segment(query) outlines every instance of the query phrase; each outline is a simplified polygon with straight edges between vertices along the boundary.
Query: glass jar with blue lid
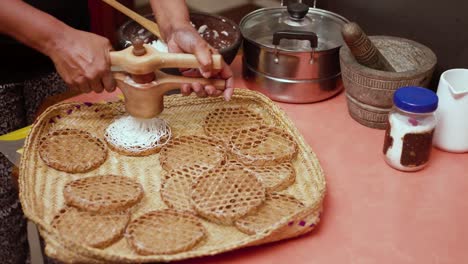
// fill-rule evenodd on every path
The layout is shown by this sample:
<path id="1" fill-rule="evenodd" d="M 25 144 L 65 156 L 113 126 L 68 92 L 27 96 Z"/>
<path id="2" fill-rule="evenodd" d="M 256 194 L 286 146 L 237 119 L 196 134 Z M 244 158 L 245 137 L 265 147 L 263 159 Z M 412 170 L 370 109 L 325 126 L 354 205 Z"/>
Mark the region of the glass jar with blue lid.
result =
<path id="1" fill-rule="evenodd" d="M 431 155 L 433 134 L 437 123 L 434 113 L 438 105 L 438 97 L 434 92 L 428 89 L 419 87 L 402 87 L 395 92 L 393 98 L 394 106 L 388 117 L 389 124 L 386 131 L 383 150 L 386 162 L 393 168 L 404 171 L 415 171 L 424 168 L 427 164 Z"/>

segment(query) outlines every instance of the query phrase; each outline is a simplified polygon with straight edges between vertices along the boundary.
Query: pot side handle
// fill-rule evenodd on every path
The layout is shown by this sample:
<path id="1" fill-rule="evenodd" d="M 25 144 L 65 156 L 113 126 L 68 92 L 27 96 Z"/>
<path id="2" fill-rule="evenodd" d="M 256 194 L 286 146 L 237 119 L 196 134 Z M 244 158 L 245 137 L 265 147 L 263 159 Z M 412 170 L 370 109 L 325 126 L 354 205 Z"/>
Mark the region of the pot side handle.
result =
<path id="1" fill-rule="evenodd" d="M 308 40 L 310 43 L 312 49 L 316 48 L 318 44 L 318 38 L 316 34 L 314 32 L 302 31 L 284 30 L 286 31 L 278 31 L 274 33 L 273 38 L 272 44 L 276 46 L 280 44 L 281 39 L 287 39 L 304 40 Z"/>

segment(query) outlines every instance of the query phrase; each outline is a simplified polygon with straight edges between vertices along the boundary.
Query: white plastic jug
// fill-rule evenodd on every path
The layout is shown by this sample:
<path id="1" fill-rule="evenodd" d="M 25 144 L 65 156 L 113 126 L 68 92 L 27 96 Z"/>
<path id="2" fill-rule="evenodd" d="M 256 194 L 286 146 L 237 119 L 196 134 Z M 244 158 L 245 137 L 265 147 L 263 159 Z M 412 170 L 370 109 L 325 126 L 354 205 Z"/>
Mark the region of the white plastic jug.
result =
<path id="1" fill-rule="evenodd" d="M 468 151 L 468 69 L 452 69 L 446 71 L 442 74 L 439 82 L 437 94 L 439 98 L 439 105 L 436 114 L 438 121 L 433 140 L 433 145 L 445 151 L 459 153 Z"/>

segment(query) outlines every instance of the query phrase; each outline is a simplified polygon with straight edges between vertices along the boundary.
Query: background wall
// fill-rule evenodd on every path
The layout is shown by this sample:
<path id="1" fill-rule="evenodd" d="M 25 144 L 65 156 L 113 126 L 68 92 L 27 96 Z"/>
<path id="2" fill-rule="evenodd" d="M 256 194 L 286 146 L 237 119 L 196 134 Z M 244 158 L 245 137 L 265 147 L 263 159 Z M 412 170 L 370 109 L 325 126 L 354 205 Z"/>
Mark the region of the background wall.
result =
<path id="1" fill-rule="evenodd" d="M 436 88 L 440 74 L 445 70 L 452 68 L 468 68 L 468 0 L 447 0 L 443 1 L 427 0 L 317 0 L 317 7 L 329 10 L 339 14 L 359 24 L 368 35 L 387 35 L 407 38 L 421 43 L 432 49 L 437 56 L 438 62 L 431 87 Z M 279 6 L 281 2 L 295 2 L 299 0 L 232 0 L 227 2 L 218 0 L 185 0 L 191 9 L 211 13 L 217 13 L 228 17 L 237 22 L 246 14 L 258 8 L 265 7 Z M 135 2 L 135 7 L 142 13 L 150 12 L 147 0 L 119 0 L 125 2 Z M 302 0 L 305 4 L 313 5 L 314 0 Z"/>
<path id="2" fill-rule="evenodd" d="M 440 74 L 445 70 L 452 68 L 468 68 L 468 0 L 447 0 L 443 1 L 427 0 L 317 0 L 317 7 L 323 8 L 339 14 L 350 20 L 358 23 L 368 35 L 387 35 L 407 38 L 421 43 L 432 49 L 438 57 L 438 63 L 431 87 L 436 88 Z"/>

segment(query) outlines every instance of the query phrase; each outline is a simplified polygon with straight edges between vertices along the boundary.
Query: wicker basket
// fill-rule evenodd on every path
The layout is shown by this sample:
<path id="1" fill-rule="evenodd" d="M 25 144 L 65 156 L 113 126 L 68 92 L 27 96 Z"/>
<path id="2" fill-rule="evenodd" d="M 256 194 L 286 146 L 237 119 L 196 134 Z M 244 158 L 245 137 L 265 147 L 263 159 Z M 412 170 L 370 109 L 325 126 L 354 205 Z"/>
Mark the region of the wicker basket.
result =
<path id="1" fill-rule="evenodd" d="M 305 206 L 302 211 L 284 218 L 264 232 L 254 235 L 245 235 L 232 226 L 223 226 L 205 221 L 201 221 L 210 234 L 205 242 L 188 251 L 170 255 L 156 255 L 142 256 L 133 252 L 124 238 L 105 249 L 92 248 L 64 238 L 50 225 L 52 218 L 64 205 L 63 188 L 68 181 L 98 174 L 117 174 L 133 177 L 142 183 L 146 195 L 131 216 L 135 218 L 149 211 L 167 208 L 161 199 L 159 193 L 162 168 L 159 163 L 158 154 L 142 157 L 127 157 L 110 151 L 106 162 L 94 171 L 78 174 L 71 174 L 50 169 L 39 157 L 38 148 L 39 139 L 51 130 L 63 128 L 75 128 L 87 131 L 98 137 L 102 137 L 105 129 L 114 118 L 124 114 L 123 103 L 117 102 L 102 104 L 85 104 L 71 103 L 55 105 L 42 114 L 35 124 L 27 139 L 20 169 L 20 199 L 26 216 L 38 225 L 40 232 L 46 243 L 46 253 L 53 258 L 64 262 L 95 263 L 117 262 L 121 263 L 171 261 L 216 254 L 244 247 L 261 244 L 297 236 L 310 232 L 318 222 L 325 193 L 325 181 L 323 172 L 315 155 L 283 111 L 270 100 L 261 94 L 247 90 L 238 89 L 229 103 L 224 102 L 221 98 L 199 98 L 174 95 L 165 97 L 165 110 L 160 116 L 169 122 L 174 136 L 194 134 L 203 134 L 202 122 L 208 113 L 218 107 L 227 105 L 244 107 L 262 116 L 267 124 L 276 126 L 289 132 L 297 143 L 299 148 L 298 157 L 292 162 L 296 173 L 296 183 L 280 193 L 291 195 L 300 200 Z"/>

